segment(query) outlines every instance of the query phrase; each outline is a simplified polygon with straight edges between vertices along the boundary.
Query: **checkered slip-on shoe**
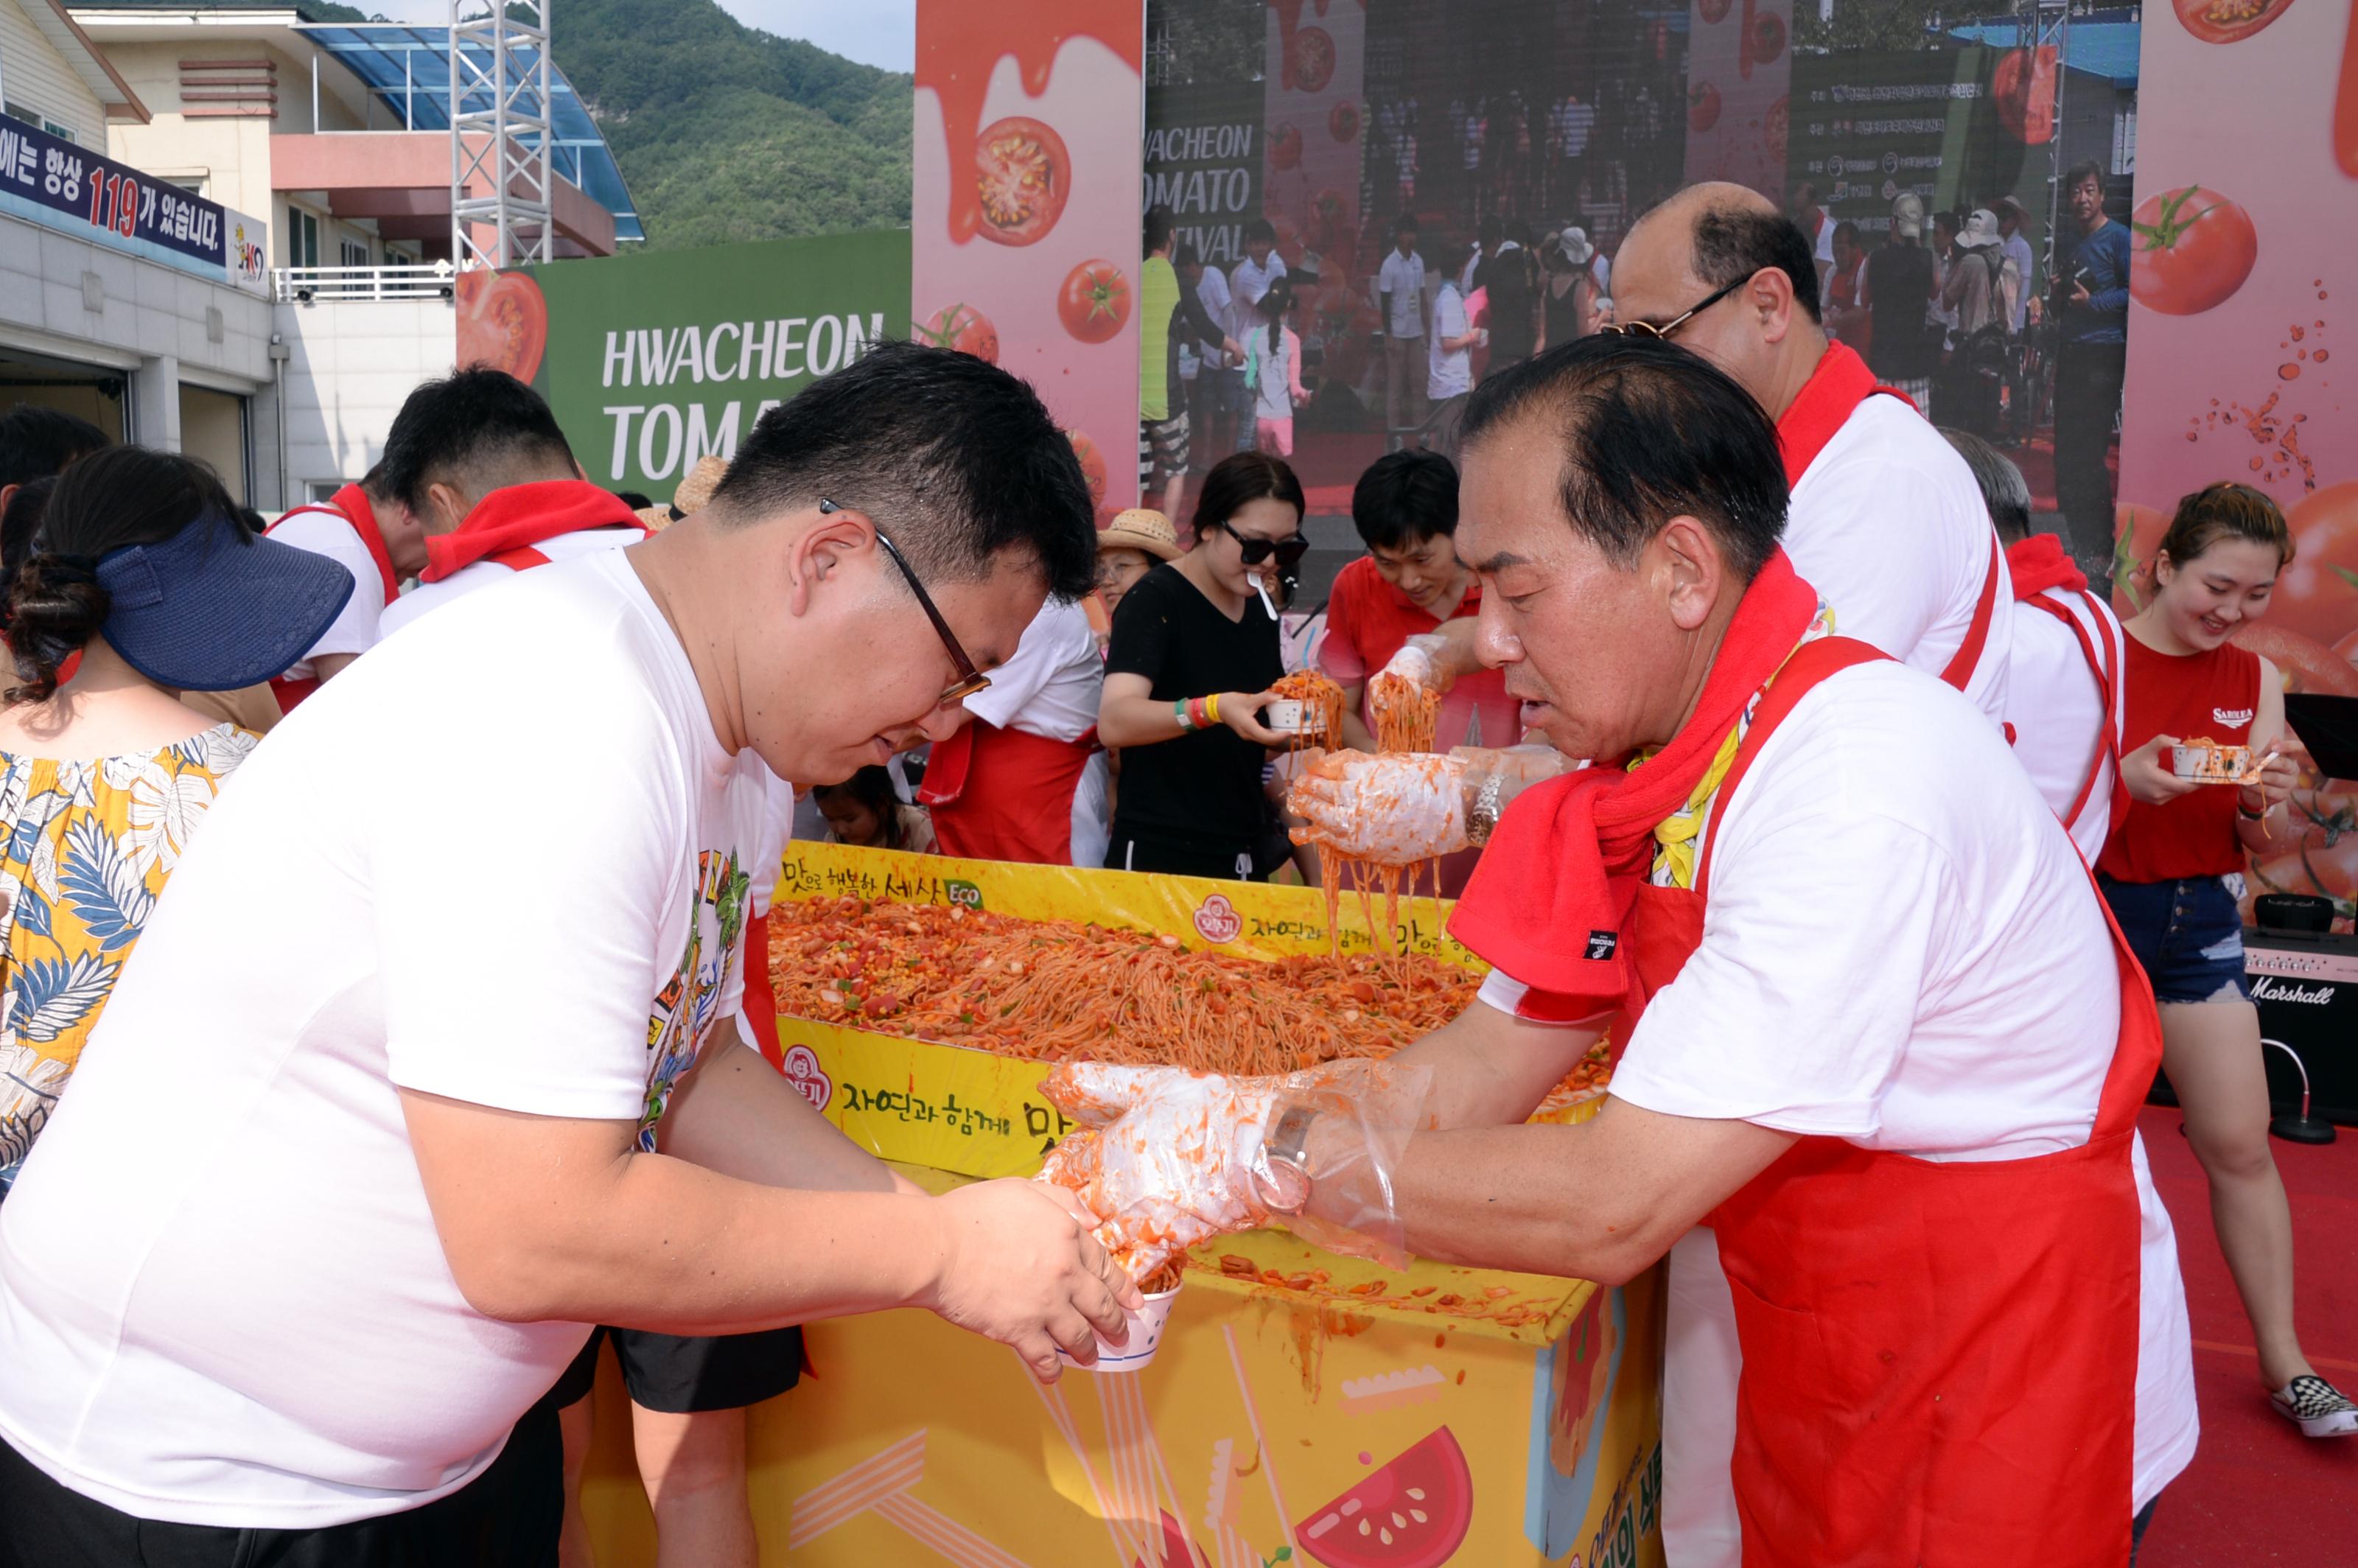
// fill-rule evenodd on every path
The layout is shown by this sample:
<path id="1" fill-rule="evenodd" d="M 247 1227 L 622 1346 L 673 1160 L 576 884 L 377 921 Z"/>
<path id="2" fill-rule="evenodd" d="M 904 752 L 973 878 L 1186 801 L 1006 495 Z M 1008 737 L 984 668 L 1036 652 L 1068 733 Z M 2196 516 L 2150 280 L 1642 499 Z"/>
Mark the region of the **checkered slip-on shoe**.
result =
<path id="1" fill-rule="evenodd" d="M 2358 1435 L 2358 1406 L 2324 1379 L 2312 1374 L 2299 1377 L 2269 1396 L 2276 1411 L 2299 1426 L 2305 1435 L 2314 1438 Z"/>

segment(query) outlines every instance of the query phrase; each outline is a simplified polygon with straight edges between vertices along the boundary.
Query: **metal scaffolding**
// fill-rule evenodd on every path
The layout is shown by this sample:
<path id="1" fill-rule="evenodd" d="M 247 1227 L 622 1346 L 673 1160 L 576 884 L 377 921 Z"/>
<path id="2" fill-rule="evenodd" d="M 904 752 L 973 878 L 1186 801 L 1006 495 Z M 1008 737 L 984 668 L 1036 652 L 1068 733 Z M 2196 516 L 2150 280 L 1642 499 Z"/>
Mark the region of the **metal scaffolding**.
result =
<path id="1" fill-rule="evenodd" d="M 484 0 L 452 0 L 450 92 L 452 260 L 460 271 L 478 266 L 499 267 L 553 259 L 550 73 L 548 42 L 548 0 L 494 0 L 491 7 L 461 19 L 462 5 L 481 5 Z"/>

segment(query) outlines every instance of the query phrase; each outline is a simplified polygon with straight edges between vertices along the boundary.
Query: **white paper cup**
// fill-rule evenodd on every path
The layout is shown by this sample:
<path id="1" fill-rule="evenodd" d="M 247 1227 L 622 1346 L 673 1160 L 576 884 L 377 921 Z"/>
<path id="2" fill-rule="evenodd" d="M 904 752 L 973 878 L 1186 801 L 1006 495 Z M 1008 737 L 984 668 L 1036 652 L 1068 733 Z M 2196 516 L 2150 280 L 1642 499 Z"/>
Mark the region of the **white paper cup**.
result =
<path id="1" fill-rule="evenodd" d="M 1082 1368 L 1103 1373 L 1140 1371 L 1154 1358 L 1166 1327 L 1174 1302 L 1180 1292 L 1176 1289 L 1169 1292 L 1147 1294 L 1141 1308 L 1128 1314 L 1128 1342 L 1117 1347 L 1101 1336 L 1098 1337 L 1098 1362 L 1094 1368 Z M 1082 1365 L 1060 1348 L 1057 1355 L 1064 1366 L 1078 1368 Z"/>
<path id="2" fill-rule="evenodd" d="M 2182 779 L 2200 779 L 2216 783 L 2232 782 L 2249 767 L 2251 758 L 2249 749 L 2243 747 L 2205 748 L 2180 745 L 2172 748 L 2172 763 L 2174 775 Z M 2215 757 L 2217 763 L 2215 770 L 2212 765 Z"/>
<path id="3" fill-rule="evenodd" d="M 1304 703 L 1294 699 L 1280 699 L 1270 703 L 1262 709 L 1261 721 L 1267 729 L 1280 733 L 1293 734 L 1302 732 L 1304 721 Z"/>

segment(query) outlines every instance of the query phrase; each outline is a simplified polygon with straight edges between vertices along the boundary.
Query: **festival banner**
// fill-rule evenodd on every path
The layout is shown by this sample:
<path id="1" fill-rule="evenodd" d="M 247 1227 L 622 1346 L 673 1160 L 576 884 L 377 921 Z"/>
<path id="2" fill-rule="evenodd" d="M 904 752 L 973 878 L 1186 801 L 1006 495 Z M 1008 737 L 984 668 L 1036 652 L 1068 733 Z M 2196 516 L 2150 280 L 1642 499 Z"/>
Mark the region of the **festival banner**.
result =
<path id="1" fill-rule="evenodd" d="M 1688 27 L 1685 178 L 1688 183 L 1722 180 L 1747 186 L 1782 203 L 1787 169 L 1792 59 L 1789 48 L 1788 17 L 1780 5 L 1742 0 L 1693 0 Z"/>
<path id="2" fill-rule="evenodd" d="M 265 288 L 263 224 L 140 170 L 108 158 L 10 115 L 0 114 L 0 209 L 48 228 L 208 279 L 261 291 Z"/>
<path id="3" fill-rule="evenodd" d="M 2242 21 L 2167 7 L 2148 11 L 2143 35 L 2141 92 L 2147 103 L 2178 109 L 2142 116 L 2133 218 L 2127 374 L 2117 519 L 2115 601 L 2127 613 L 2140 600 L 2133 571 L 2149 557 L 2180 497 L 2214 481 L 2233 479 L 2264 489 L 2288 511 L 2298 551 L 2263 619 L 2235 639 L 2274 661 L 2296 690 L 2358 696 L 2358 384 L 2348 380 L 2358 349 L 2346 312 L 2358 246 L 2358 18 L 2348 5 L 2255 6 Z M 2345 918 L 2358 911 L 2358 796 L 2309 773 L 2294 798 L 2294 841 L 2254 860 L 2250 890 L 2328 893 Z M 2240 132 L 2232 143 L 2218 136 L 2218 104 L 2234 104 Z M 2264 158 L 2234 156 L 2245 146 L 2266 146 Z"/>
<path id="4" fill-rule="evenodd" d="M 1141 0 L 921 0 L 917 7 L 910 312 L 919 337 L 987 357 L 1031 381 L 1074 438 L 1102 519 L 1137 501 L 1140 241 L 1142 9 Z"/>
<path id="5" fill-rule="evenodd" d="M 1176 87 L 1150 93 L 1144 157 L 1144 207 L 1168 206 L 1175 216 L 1177 243 L 1193 248 L 1206 265 L 1227 271 L 1246 256 L 1242 235 L 1244 223 L 1261 214 L 1263 206 L 1263 87 L 1257 81 Z"/>
<path id="6" fill-rule="evenodd" d="M 491 364 L 530 383 L 546 397 L 589 478 L 604 487 L 666 496 L 707 453 L 730 459 L 761 416 L 816 378 L 851 362 L 880 338 L 906 338 L 910 238 L 906 231 L 875 232 L 563 262 L 502 272 L 471 271 L 458 278 L 458 362 Z"/>

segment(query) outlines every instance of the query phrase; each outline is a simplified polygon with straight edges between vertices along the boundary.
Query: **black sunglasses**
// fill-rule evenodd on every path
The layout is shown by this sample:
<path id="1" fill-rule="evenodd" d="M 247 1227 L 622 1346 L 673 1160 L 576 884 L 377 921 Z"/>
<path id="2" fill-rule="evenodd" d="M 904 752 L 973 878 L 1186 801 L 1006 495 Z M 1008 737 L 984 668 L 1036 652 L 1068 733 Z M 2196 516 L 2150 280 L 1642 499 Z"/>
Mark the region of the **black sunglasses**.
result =
<path id="1" fill-rule="evenodd" d="M 903 575 L 953 661 L 960 677 L 943 690 L 936 706 L 948 707 L 989 687 L 991 683 L 967 654 L 914 571 L 883 530 L 870 517 L 869 523 L 877 541 Z M 848 510 L 838 503 L 822 497 L 817 507 L 824 515 Z"/>
<path id="2" fill-rule="evenodd" d="M 1720 288 L 1693 307 L 1660 327 L 1641 319 L 1601 328 L 1603 332 L 1619 335 L 1642 336 L 1666 341 L 1678 330 L 1693 318 L 1726 297 L 1749 282 L 1752 275 L 1748 275 Z"/>
<path id="3" fill-rule="evenodd" d="M 1303 559 L 1311 545 L 1304 535 L 1297 534 L 1283 540 L 1275 540 L 1241 535 L 1230 523 L 1224 521 L 1217 525 L 1238 542 L 1241 561 L 1248 566 L 1260 566 L 1274 555 L 1281 568 L 1290 569 Z"/>

